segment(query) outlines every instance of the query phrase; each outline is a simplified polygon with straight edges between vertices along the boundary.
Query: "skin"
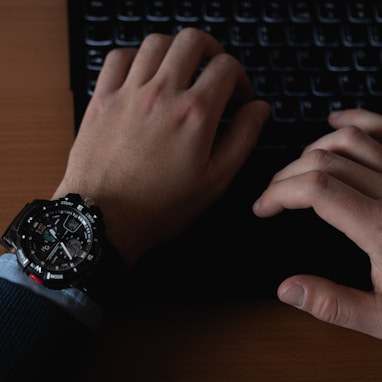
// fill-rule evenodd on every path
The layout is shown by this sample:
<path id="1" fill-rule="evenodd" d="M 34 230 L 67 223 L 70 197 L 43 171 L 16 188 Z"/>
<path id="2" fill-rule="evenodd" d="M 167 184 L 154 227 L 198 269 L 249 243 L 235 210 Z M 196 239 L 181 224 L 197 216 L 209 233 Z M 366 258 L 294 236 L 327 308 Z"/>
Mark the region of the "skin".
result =
<path id="1" fill-rule="evenodd" d="M 153 34 L 146 38 L 138 51 L 133 49 L 120 49 L 112 51 L 107 58 L 69 156 L 66 172 L 61 183 L 52 197 L 54 199 L 72 192 L 91 197 L 102 209 L 106 226 L 106 233 L 125 261 L 127 266 L 131 266 L 142 253 L 162 240 L 171 236 L 183 229 L 218 197 L 222 194 L 255 145 L 260 131 L 269 114 L 269 105 L 262 101 L 250 102 L 253 97 L 251 84 L 239 62 L 230 55 L 226 54 L 218 42 L 209 35 L 198 30 L 189 28 L 182 31 L 174 38 L 165 35 Z M 245 104 L 237 112 L 226 134 L 214 145 L 214 140 L 221 115 L 231 96 L 240 98 Z M 201 75 L 193 82 L 194 73 L 202 63 L 205 67 Z"/>
<path id="2" fill-rule="evenodd" d="M 368 334 L 382 339 L 382 237 L 381 233 L 382 229 L 382 116 L 365 110 L 358 109 L 332 113 L 328 120 L 335 132 L 324 136 L 306 147 L 299 159 L 291 163 L 275 175 L 267 188 L 253 206 L 254 213 L 260 217 L 269 217 L 279 213 L 285 209 L 313 208 L 320 217 L 345 234 L 359 246 L 369 257 L 371 265 L 371 276 L 374 288 L 369 292 L 352 289 L 315 276 L 307 275 L 296 275 L 286 280 L 279 286 L 278 295 L 280 299 L 309 313 L 321 320 Z"/>

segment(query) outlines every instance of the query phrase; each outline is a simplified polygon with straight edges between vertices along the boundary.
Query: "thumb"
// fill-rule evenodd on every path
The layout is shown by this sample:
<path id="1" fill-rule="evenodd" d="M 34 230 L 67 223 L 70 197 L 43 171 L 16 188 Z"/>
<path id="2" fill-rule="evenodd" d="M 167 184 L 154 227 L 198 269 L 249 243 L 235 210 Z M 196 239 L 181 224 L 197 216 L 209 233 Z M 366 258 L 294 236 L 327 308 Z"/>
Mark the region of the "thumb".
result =
<path id="1" fill-rule="evenodd" d="M 307 312 L 322 321 L 358 331 L 378 338 L 382 339 L 382 296 L 372 292 L 366 292 L 339 285 L 331 281 L 316 276 L 304 275 L 298 275 L 286 279 L 278 288 L 278 296 L 281 301 Z"/>

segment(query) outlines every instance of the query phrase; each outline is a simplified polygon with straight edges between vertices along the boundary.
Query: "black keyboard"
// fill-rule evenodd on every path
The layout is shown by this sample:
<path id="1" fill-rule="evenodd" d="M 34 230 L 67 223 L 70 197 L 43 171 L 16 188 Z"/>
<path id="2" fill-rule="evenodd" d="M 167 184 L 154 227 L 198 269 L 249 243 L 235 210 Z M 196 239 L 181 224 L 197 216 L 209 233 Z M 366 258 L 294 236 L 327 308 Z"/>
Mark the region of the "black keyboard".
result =
<path id="1" fill-rule="evenodd" d="M 174 35 L 183 28 L 191 26 L 205 30 L 217 38 L 225 48 L 243 64 L 253 83 L 256 98 L 267 100 L 272 105 L 272 116 L 258 143 L 263 147 L 302 147 L 331 129 L 325 122 L 330 111 L 356 107 L 379 111 L 382 92 L 381 50 L 382 46 L 382 0 L 376 0 L 256 0 L 201 0 L 197 1 L 179 0 L 175 1 L 144 0 L 68 0 L 68 14 L 70 38 L 71 82 L 75 105 L 75 130 L 78 130 L 85 108 L 93 93 L 98 75 L 108 50 L 118 47 L 138 47 L 147 34 L 157 32 Z M 227 108 L 228 112 L 222 117 L 222 123 L 230 117 L 231 108 Z"/>
<path id="2" fill-rule="evenodd" d="M 153 31 L 175 35 L 181 28 L 189 26 L 200 28 L 214 35 L 228 51 L 241 61 L 252 80 L 256 97 L 269 101 L 272 106 L 272 116 L 263 130 L 259 143 L 220 199 L 189 227 L 178 236 L 148 253 L 130 274 L 132 285 L 130 289 L 139 302 L 170 300 L 176 303 L 190 299 L 232 299 L 275 297 L 278 285 L 285 277 L 298 273 L 311 273 L 329 278 L 339 283 L 370 290 L 371 283 L 368 257 L 344 235 L 317 217 L 311 209 L 287 211 L 271 219 L 260 219 L 253 216 L 250 206 L 264 189 L 274 173 L 298 157 L 306 144 L 332 129 L 325 122 L 329 111 L 338 109 L 360 107 L 381 111 L 382 79 L 381 62 L 382 40 L 382 0 L 256 0 L 206 0 L 202 1 L 118 0 L 67 0 L 70 38 L 71 82 L 74 97 L 75 129 L 77 133 L 85 109 L 91 97 L 106 54 L 113 47 L 138 47 L 145 36 Z M 222 125 L 229 118 L 236 105 L 230 102 L 222 118 Z M 333 255 L 333 247 L 343 249 Z"/>

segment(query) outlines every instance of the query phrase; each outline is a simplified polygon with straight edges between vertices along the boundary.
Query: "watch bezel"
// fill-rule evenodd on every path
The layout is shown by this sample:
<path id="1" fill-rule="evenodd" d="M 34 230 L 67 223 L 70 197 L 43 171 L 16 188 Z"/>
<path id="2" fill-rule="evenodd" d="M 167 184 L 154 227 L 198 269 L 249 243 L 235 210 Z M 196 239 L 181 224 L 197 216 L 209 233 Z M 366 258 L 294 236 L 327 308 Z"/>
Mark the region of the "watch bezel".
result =
<path id="1" fill-rule="evenodd" d="M 38 203 L 29 205 L 31 207 L 20 222 L 18 240 L 16 244 L 16 254 L 19 264 L 23 269 L 34 281 L 42 284 L 51 289 L 62 289 L 72 287 L 81 287 L 82 282 L 93 270 L 101 255 L 101 236 L 103 229 L 101 220 L 93 207 L 88 208 L 80 198 L 72 198 L 68 196 L 52 201 L 46 201 L 42 204 Z M 83 260 L 73 268 L 57 271 L 48 269 L 42 264 L 35 260 L 34 256 L 27 251 L 28 246 L 26 244 L 27 238 L 27 234 L 36 220 L 44 211 L 48 212 L 62 208 L 62 211 L 74 212 L 80 216 L 85 220 L 92 233 L 92 243 Z"/>

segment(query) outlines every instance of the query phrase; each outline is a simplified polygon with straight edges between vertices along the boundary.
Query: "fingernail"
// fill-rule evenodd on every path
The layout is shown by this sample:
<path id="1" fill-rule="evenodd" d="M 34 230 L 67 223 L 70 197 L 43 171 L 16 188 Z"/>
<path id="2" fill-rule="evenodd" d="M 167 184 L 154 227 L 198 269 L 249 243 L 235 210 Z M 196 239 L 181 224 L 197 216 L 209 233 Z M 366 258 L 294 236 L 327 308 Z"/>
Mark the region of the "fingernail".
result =
<path id="1" fill-rule="evenodd" d="M 302 285 L 303 284 L 298 283 L 294 283 L 291 285 L 282 291 L 281 290 L 280 297 L 281 301 L 290 305 L 292 305 L 298 308 L 302 308 L 304 304 L 305 298 L 305 290 Z"/>

